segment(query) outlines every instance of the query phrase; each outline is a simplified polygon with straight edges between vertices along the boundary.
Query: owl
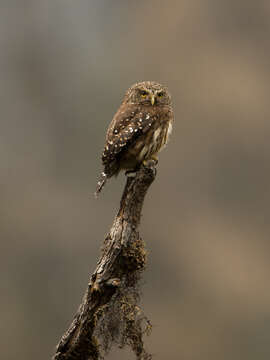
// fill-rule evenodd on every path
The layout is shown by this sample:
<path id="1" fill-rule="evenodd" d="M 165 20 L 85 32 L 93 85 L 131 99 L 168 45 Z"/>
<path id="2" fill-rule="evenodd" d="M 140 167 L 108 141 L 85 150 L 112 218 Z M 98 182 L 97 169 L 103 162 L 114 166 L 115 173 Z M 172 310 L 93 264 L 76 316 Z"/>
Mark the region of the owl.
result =
<path id="1" fill-rule="evenodd" d="M 102 163 L 104 168 L 97 186 L 96 197 L 105 184 L 107 179 L 117 174 L 122 170 L 126 170 L 129 172 L 136 171 L 144 161 L 152 159 L 158 161 L 157 155 L 167 142 L 172 129 L 173 113 L 171 98 L 167 88 L 156 82 L 152 81 L 143 81 L 135 84 L 128 89 L 118 110 L 112 120 L 107 131 L 105 147 L 102 156 Z"/>

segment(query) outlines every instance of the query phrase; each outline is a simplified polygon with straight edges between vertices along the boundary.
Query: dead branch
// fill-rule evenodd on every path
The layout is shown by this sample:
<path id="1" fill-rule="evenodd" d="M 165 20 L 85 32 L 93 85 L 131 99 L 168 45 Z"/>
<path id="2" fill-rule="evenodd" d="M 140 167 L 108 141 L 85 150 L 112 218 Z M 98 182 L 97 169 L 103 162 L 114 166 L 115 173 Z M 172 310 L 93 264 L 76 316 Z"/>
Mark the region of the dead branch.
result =
<path id="1" fill-rule="evenodd" d="M 138 305 L 140 292 L 138 282 L 146 263 L 146 253 L 143 242 L 140 237 L 138 230 L 144 198 L 149 187 L 154 180 L 156 174 L 155 163 L 151 160 L 147 165 L 140 168 L 135 177 L 128 177 L 122 197 L 119 211 L 108 234 L 105 239 L 101 256 L 98 262 L 97 267 L 90 279 L 86 292 L 72 323 L 59 342 L 52 360 L 97 360 L 104 359 L 104 355 L 110 350 L 111 346 L 115 344 L 120 347 L 130 346 L 136 355 L 137 360 L 151 359 L 151 355 L 144 350 L 143 336 L 151 327 L 150 323 Z"/>

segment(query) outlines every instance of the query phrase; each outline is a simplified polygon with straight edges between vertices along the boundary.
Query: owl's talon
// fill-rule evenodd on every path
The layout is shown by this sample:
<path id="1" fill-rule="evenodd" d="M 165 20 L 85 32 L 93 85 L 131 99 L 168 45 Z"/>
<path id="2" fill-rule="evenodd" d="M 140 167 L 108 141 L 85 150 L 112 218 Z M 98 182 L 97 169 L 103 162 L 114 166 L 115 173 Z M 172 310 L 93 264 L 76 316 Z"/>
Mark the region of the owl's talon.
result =
<path id="1" fill-rule="evenodd" d="M 136 176 L 136 171 L 130 170 L 132 171 L 126 171 L 125 174 L 127 177 L 131 177 L 131 178 Z"/>
<path id="2" fill-rule="evenodd" d="M 143 166 L 147 167 L 156 166 L 158 163 L 158 158 L 154 156 L 150 159 L 146 160 L 143 161 Z"/>
<path id="3" fill-rule="evenodd" d="M 152 156 L 151 159 L 152 160 L 155 162 L 155 165 L 159 164 L 158 163 L 158 157 L 156 156 Z"/>

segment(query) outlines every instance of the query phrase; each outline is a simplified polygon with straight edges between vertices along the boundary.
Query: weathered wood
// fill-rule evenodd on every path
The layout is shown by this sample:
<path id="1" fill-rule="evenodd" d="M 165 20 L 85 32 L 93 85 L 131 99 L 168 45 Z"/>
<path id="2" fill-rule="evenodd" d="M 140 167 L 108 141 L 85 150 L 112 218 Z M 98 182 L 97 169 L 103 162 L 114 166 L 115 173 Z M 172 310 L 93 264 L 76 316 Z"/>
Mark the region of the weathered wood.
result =
<path id="1" fill-rule="evenodd" d="M 114 221 L 111 229 L 104 242 L 103 250 L 96 269 L 90 279 L 85 295 L 72 323 L 59 342 L 52 360 L 100 360 L 109 350 L 111 345 L 115 344 L 121 347 L 129 345 L 136 354 L 137 359 L 150 359 L 151 355 L 144 350 L 143 335 L 151 327 L 149 322 L 138 305 L 139 297 L 138 283 L 142 271 L 145 267 L 146 255 L 144 244 L 139 235 L 138 229 L 144 198 L 149 187 L 155 178 L 156 172 L 154 161 L 150 161 L 136 172 L 135 177 L 128 177 L 122 197 L 119 211 Z"/>

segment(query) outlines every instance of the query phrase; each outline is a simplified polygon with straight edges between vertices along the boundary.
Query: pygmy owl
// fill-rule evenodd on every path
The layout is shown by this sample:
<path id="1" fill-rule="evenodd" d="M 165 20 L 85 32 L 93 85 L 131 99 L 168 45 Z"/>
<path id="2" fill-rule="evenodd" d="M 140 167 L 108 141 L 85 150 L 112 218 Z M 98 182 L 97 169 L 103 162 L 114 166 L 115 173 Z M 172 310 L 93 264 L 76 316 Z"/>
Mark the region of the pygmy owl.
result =
<path id="1" fill-rule="evenodd" d="M 121 105 L 111 122 L 107 132 L 106 141 L 102 157 L 102 161 L 104 168 L 97 186 L 96 195 L 101 191 L 107 179 L 118 174 L 120 170 L 136 171 L 143 162 L 152 159 L 157 161 L 157 155 L 167 142 L 170 133 L 172 129 L 173 115 L 171 97 L 166 87 L 152 81 L 145 81 L 135 84 L 127 90 Z"/>

